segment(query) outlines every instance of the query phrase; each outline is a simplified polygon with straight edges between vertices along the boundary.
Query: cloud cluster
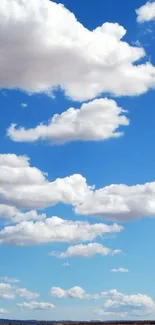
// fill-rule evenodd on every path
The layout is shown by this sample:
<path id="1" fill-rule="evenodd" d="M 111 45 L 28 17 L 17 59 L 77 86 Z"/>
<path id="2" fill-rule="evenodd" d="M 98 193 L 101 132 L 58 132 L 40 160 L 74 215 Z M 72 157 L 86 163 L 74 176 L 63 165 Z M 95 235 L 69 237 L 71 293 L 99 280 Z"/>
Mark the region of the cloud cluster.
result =
<path id="1" fill-rule="evenodd" d="M 49 207 L 61 203 L 73 206 L 74 209 L 77 214 L 86 215 L 100 216 L 104 219 L 117 221 L 123 221 L 134 220 L 146 216 L 155 217 L 155 182 L 153 182 L 142 184 L 137 184 L 132 186 L 128 186 L 124 184 L 113 184 L 97 189 L 93 186 L 88 185 L 86 180 L 81 174 L 76 174 L 63 178 L 59 178 L 51 182 L 48 178 L 47 175 L 37 168 L 30 166 L 29 158 L 24 156 L 18 156 L 14 154 L 0 154 L 0 205 L 1 215 L 5 216 L 9 216 L 17 221 L 29 219 L 45 219 L 45 214 L 38 214 L 35 210 L 42 208 Z M 1 235 L 7 233 L 7 231 L 15 231 L 16 228 L 5 228 L 4 233 L 1 231 Z M 33 228 L 33 223 L 25 223 Z M 13 209 L 24 210 L 23 213 Z M 25 211 L 25 209 L 35 209 L 30 211 Z"/>
<path id="2" fill-rule="evenodd" d="M 43 302 L 42 302 L 30 301 L 32 302 L 28 302 L 18 303 L 17 306 L 28 309 L 35 310 L 46 310 L 50 309 L 48 310 L 55 308 L 55 305 L 51 303 Z"/>
<path id="3" fill-rule="evenodd" d="M 90 243 L 86 245 L 81 244 L 73 246 L 68 247 L 66 251 L 66 252 L 59 253 L 53 252 L 49 253 L 50 256 L 55 256 L 59 258 L 64 258 L 81 257 L 92 257 L 97 254 L 103 256 L 111 255 L 113 256 L 118 254 L 122 252 L 121 251 L 120 249 L 113 250 L 102 245 L 103 244 L 95 243 Z"/>
<path id="4" fill-rule="evenodd" d="M 155 1 L 152 2 L 148 1 L 149 2 L 145 2 L 147 3 L 141 7 L 140 8 L 136 10 L 137 16 L 137 21 L 140 23 L 148 22 L 154 20 L 155 20 Z"/>
<path id="5" fill-rule="evenodd" d="M 0 297 L 3 299 L 9 300 L 11 299 L 15 299 L 16 297 L 25 298 L 29 300 L 32 300 L 39 297 L 40 296 L 38 293 L 29 291 L 25 288 L 20 288 L 15 285 L 19 282 L 17 279 L 16 279 L 5 277 L 3 277 L 3 278 L 5 282 L 1 282 L 0 285 Z"/>
<path id="6" fill-rule="evenodd" d="M 117 233 L 123 230 L 122 226 L 116 224 L 110 225 L 106 225 L 102 223 L 90 224 L 88 222 L 76 221 L 72 221 L 66 220 L 56 217 L 51 217 L 39 222 L 28 222 L 26 221 L 12 226 L 8 226 L 1 230 L 0 231 L 0 244 L 7 244 L 23 246 L 33 245 L 54 242 L 78 242 L 91 241 L 97 237 L 112 233 Z"/>
<path id="7" fill-rule="evenodd" d="M 58 299 L 67 298 L 85 300 L 103 300 L 103 308 L 94 311 L 100 316 L 109 316 L 128 317 L 130 313 L 130 315 L 137 316 L 151 314 L 155 307 L 155 303 L 149 296 L 142 294 L 136 294 L 132 295 L 132 294 L 127 295 L 119 292 L 115 289 L 110 290 L 106 292 L 94 293 L 90 294 L 86 292 L 83 288 L 76 286 L 66 290 L 59 287 L 52 287 L 50 291 L 51 296 Z"/>
<path id="8" fill-rule="evenodd" d="M 81 299 L 94 299 L 95 295 L 91 295 L 87 293 L 86 293 L 84 289 L 78 286 L 76 286 L 66 290 L 65 290 L 59 287 L 52 287 L 50 291 L 51 296 L 55 298 L 64 298 Z"/>
<path id="9" fill-rule="evenodd" d="M 8 136 L 14 141 L 23 142 L 33 142 L 39 140 L 46 140 L 53 144 L 57 144 L 80 140 L 82 141 L 105 140 L 114 137 L 114 138 L 119 137 L 124 133 L 117 129 L 121 126 L 125 126 L 129 125 L 129 121 L 125 115 L 122 115 L 126 112 L 122 108 L 118 107 L 116 101 L 105 98 L 103 99 L 96 99 L 90 102 L 83 104 L 80 109 L 70 108 L 66 111 L 61 114 L 55 114 L 51 120 L 48 124 L 40 124 L 34 128 L 28 129 L 21 127 L 17 128 L 16 125 L 12 124 L 7 131 Z"/>
<path id="10" fill-rule="evenodd" d="M 136 314 L 135 315 L 141 312 L 142 313 L 151 313 L 154 308 L 155 308 L 155 304 L 153 300 L 148 296 L 141 294 L 128 295 L 119 292 L 115 289 L 98 293 L 88 294 L 83 288 L 76 286 L 75 287 L 65 290 L 59 287 L 52 287 L 50 291 L 50 293 L 52 297 L 60 299 L 65 298 L 79 299 L 90 300 L 103 300 L 103 309 L 98 310 L 98 313 L 107 315 L 108 316 L 120 315 L 121 314 L 125 316 L 126 314 L 126 317 L 129 312 L 134 314 Z"/>
<path id="11" fill-rule="evenodd" d="M 1 48 L 0 52 L 1 62 L 0 88 L 16 88 L 25 90 L 29 92 L 41 92 L 52 93 L 55 89 L 59 87 L 64 90 L 65 94 L 75 100 L 81 101 L 91 99 L 104 92 L 109 92 L 115 95 L 138 95 L 144 93 L 149 89 L 155 87 L 155 68 L 151 63 L 147 62 L 142 64 L 138 61 L 145 56 L 144 48 L 134 47 L 122 40 L 126 33 L 125 28 L 116 23 L 109 23 L 107 22 L 91 31 L 86 28 L 79 22 L 73 14 L 62 5 L 48 0 L 36 0 L 32 2 L 25 0 L 20 1 L 16 0 L 6 0 L 2 2 L 0 18 L 0 38 Z"/>
<path id="12" fill-rule="evenodd" d="M 130 315 L 137 316 L 149 314 L 151 314 L 153 310 L 155 307 L 155 303 L 149 296 L 141 294 L 127 295 L 119 292 L 115 289 L 114 289 L 107 292 L 102 293 L 103 297 L 106 297 L 103 307 L 99 312 L 103 313 L 105 316 L 107 312 L 109 314 L 108 315 L 126 317 Z"/>

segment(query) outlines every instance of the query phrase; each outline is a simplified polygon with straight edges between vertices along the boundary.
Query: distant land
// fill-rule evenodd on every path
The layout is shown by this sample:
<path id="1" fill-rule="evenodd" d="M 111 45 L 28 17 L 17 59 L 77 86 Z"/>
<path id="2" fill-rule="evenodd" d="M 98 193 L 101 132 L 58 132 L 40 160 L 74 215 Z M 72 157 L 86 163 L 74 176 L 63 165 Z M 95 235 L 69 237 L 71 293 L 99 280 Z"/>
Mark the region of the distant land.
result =
<path id="1" fill-rule="evenodd" d="M 20 325 L 24 324 L 25 325 L 33 324 L 42 325 L 64 325 L 62 324 L 76 325 L 80 324 L 81 325 L 87 325 L 89 324 L 94 325 L 98 324 L 111 325 L 120 325 L 118 324 L 125 325 L 141 325 L 139 324 L 146 325 L 155 325 L 155 320 L 153 321 L 145 320 L 147 321 L 142 320 L 144 321 L 120 321 L 100 321 L 94 320 L 86 322 L 87 321 L 71 321 L 67 320 L 55 321 L 54 320 L 48 321 L 27 320 L 16 320 L 4 319 L 0 319 L 0 324 L 3 325 L 12 325 L 10 324 L 16 325 L 14 324 Z"/>

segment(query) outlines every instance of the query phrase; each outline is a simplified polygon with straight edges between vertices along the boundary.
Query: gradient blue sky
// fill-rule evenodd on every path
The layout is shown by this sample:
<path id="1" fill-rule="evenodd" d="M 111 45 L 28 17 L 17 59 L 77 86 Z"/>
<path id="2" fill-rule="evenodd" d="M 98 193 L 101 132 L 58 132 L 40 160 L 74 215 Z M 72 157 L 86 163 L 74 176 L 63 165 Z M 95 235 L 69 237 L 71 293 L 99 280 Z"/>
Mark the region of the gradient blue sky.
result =
<path id="1" fill-rule="evenodd" d="M 8 310 L 8 314 L 1 313 L 0 317 L 27 319 L 71 319 L 75 320 L 104 319 L 116 319 L 123 318 L 121 313 L 125 313 L 124 318 L 155 318 L 155 301 L 154 282 L 155 266 L 154 259 L 155 241 L 155 212 L 151 217 L 143 215 L 126 221 L 115 220 L 125 228 L 118 233 L 96 238 L 90 241 L 71 243 L 61 243 L 61 242 L 31 245 L 22 247 L 13 243 L 8 244 L 4 241 L 0 246 L 0 276 L 19 279 L 19 283 L 13 284 L 10 290 L 14 292 L 21 288 L 40 294 L 40 298 L 28 299 L 17 295 L 12 299 L 6 299 L 0 293 L 0 308 Z M 47 141 L 25 142 L 12 141 L 7 135 L 7 130 L 12 123 L 28 128 L 37 126 L 41 121 L 45 123 L 55 114 L 60 114 L 70 107 L 80 108 L 81 103 L 71 98 L 67 98 L 61 90 L 56 90 L 54 99 L 45 93 L 30 94 L 23 90 L 10 89 L 1 83 L 0 101 L 1 110 L 0 129 L 0 147 L 1 154 L 14 154 L 18 156 L 25 155 L 30 158 L 30 165 L 48 174 L 47 180 L 51 181 L 75 174 L 80 174 L 85 177 L 89 185 L 95 185 L 97 189 L 114 184 L 136 185 L 155 181 L 155 154 L 154 147 L 155 131 L 154 90 L 148 88 L 146 93 L 135 96 L 119 96 L 115 97 L 111 94 L 101 93 L 97 98 L 107 97 L 116 101 L 118 105 L 128 111 L 127 115 L 131 125 L 123 127 L 124 135 L 119 138 L 112 138 L 105 141 L 75 141 L 59 145 L 50 145 Z M 78 21 L 91 31 L 105 22 L 118 23 L 126 29 L 127 33 L 123 39 L 133 47 L 138 39 L 140 47 L 144 47 L 146 54 L 145 60 L 140 60 L 139 64 L 148 60 L 155 66 L 154 39 L 155 26 L 153 20 L 148 22 L 140 23 L 136 21 L 137 16 L 135 10 L 145 4 L 144 0 L 118 1 L 89 0 L 81 1 L 62 0 L 61 3 L 75 15 Z M 112 256 L 95 255 L 87 258 L 82 256 L 63 259 L 48 255 L 53 251 L 64 252 L 69 246 L 79 244 L 88 245 L 89 242 L 101 244 L 106 247 L 113 249 L 121 249 L 122 253 Z M 114 224 L 111 219 L 107 221 L 104 217 L 75 214 L 71 205 L 62 203 L 46 208 L 42 211 L 47 214 L 47 218 L 57 216 L 63 219 L 75 221 L 86 221 L 91 224 L 102 223 L 109 225 Z M 59 287 L 67 291 L 75 286 L 83 288 L 87 294 L 98 294 L 114 289 L 123 295 L 110 296 L 110 294 L 103 298 L 95 301 L 91 298 L 77 299 L 68 297 L 60 298 L 50 295 L 51 287 Z M 56 308 L 38 310 L 17 306 L 27 301 L 30 305 L 33 300 L 54 304 Z M 133 295 L 147 295 L 140 304 L 134 306 Z M 108 299 L 119 304 L 113 308 L 105 310 L 104 304 Z M 1 214 L 0 228 L 9 227 Z M 129 272 L 112 272 L 111 269 L 127 268 Z M 142 302 L 150 297 L 151 301 L 150 306 Z M 155 188 L 150 195 L 153 201 L 155 198 Z M 141 200 L 140 205 L 141 212 L 145 208 Z M 1 283 L 7 283 L 9 279 L 1 279 Z M 26 103 L 28 107 L 22 107 L 20 103 Z M 69 262 L 69 266 L 63 266 L 65 262 Z M 0 241 L 3 235 L 0 231 Z M 12 224 L 15 228 L 18 223 Z M 129 299 L 130 303 L 125 302 Z"/>

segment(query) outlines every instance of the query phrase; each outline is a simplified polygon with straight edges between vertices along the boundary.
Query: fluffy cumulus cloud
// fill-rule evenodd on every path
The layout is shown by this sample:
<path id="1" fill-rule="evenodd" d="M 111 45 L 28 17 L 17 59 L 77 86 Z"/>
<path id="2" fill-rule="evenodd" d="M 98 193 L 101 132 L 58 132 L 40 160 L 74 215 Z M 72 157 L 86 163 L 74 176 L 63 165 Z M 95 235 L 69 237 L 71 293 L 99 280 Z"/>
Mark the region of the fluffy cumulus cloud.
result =
<path id="1" fill-rule="evenodd" d="M 96 99 L 90 102 L 83 104 L 80 109 L 70 108 L 65 112 L 61 114 L 55 114 L 51 120 L 48 124 L 40 124 L 34 128 L 26 129 L 22 127 L 18 128 L 13 123 L 10 127 L 7 132 L 8 135 L 12 140 L 20 142 L 33 142 L 39 140 L 45 140 L 50 141 L 51 144 L 58 143 L 63 143 L 80 140 L 84 141 L 95 140 L 105 140 L 114 137 L 119 137 L 124 133 L 118 130 L 119 126 L 125 126 L 129 124 L 129 121 L 123 113 L 125 112 L 122 108 L 118 107 L 115 101 L 106 98 L 104 99 Z"/>
<path id="2" fill-rule="evenodd" d="M 29 158 L 25 156 L 18 156 L 14 154 L 0 154 L 0 200 L 1 204 L 6 205 L 13 206 L 19 209 L 37 209 L 46 207 L 54 205 L 58 203 L 73 204 L 81 201 L 86 196 L 89 191 L 89 187 L 86 182 L 86 181 L 82 176 L 77 174 L 67 177 L 60 179 L 59 178 L 51 182 L 47 180 L 47 175 L 35 167 L 30 166 Z"/>
<path id="3" fill-rule="evenodd" d="M 152 1 L 148 1 L 148 2 L 138 9 L 136 10 L 137 16 L 137 21 L 140 23 L 146 22 L 150 21 L 155 20 L 155 1 L 151 2 Z"/>
<path id="4" fill-rule="evenodd" d="M 97 293 L 88 293 L 81 287 L 76 286 L 66 290 L 59 287 L 52 287 L 50 291 L 50 295 L 55 298 L 61 299 L 64 298 L 91 300 L 95 301 L 99 300 L 103 301 L 103 308 L 93 311 L 100 316 L 128 317 L 130 313 L 130 315 L 137 316 L 151 314 L 155 308 L 155 304 L 153 300 L 149 296 L 142 294 L 133 294 L 135 295 L 129 294 L 129 295 L 122 293 L 118 292 L 116 289 L 110 290 L 106 292 L 105 291 Z"/>
<path id="5" fill-rule="evenodd" d="M 151 182 L 140 185 L 128 186 L 124 184 L 114 184 L 95 190 L 90 190 L 88 194 L 82 203 L 76 205 L 75 210 L 78 213 L 84 215 L 98 215 L 106 219 L 121 221 L 133 220 L 142 217 L 150 216 L 155 217 L 155 182 Z"/>
<path id="6" fill-rule="evenodd" d="M 61 4 L 56 3 L 48 0 L 23 1 L 13 0 L 3 0 L 1 5 L 0 22 L 0 38 L 1 48 L 0 53 L 1 61 L 0 66 L 1 70 L 0 81 L 0 88 L 16 88 L 25 90 L 29 92 L 44 92 L 51 93 L 55 88 L 60 87 L 65 91 L 65 94 L 75 100 L 85 100 L 93 98 L 99 94 L 105 92 L 109 92 L 116 95 L 136 95 L 144 93 L 149 89 L 155 87 L 155 68 L 152 64 L 148 62 L 142 64 L 138 61 L 145 56 L 144 48 L 134 47 L 122 40 L 126 33 L 125 28 L 116 23 L 109 23 L 107 22 L 91 31 L 78 22 L 75 16 Z"/>
<path id="7" fill-rule="evenodd" d="M 40 295 L 38 293 L 30 291 L 25 288 L 22 288 L 18 287 L 19 280 L 12 278 L 5 277 L 1 277 L 2 280 L 3 278 L 5 282 L 1 282 L 0 285 L 0 298 L 7 300 L 14 299 L 18 297 L 23 298 L 27 298 L 25 299 L 32 300 L 38 298 Z"/>
<path id="8" fill-rule="evenodd" d="M 29 300 L 32 300 L 38 298 L 40 295 L 38 293 L 29 291 L 25 288 L 21 288 L 17 286 L 18 282 L 19 282 L 18 280 L 13 278 L 4 277 L 2 278 L 6 281 L 0 283 L 0 298 L 8 300 L 13 299 L 17 298 L 15 297 L 25 298 Z"/>
<path id="9" fill-rule="evenodd" d="M 50 291 L 51 296 L 55 298 L 64 298 L 81 299 L 93 299 L 97 296 L 94 294 L 90 294 L 86 293 L 84 289 L 78 286 L 76 286 L 66 290 L 65 290 L 59 287 L 52 287 Z"/>
<path id="10" fill-rule="evenodd" d="M 126 317 L 130 315 L 135 316 L 145 315 L 150 314 L 152 313 L 155 307 L 155 303 L 154 302 L 149 296 L 141 294 L 127 295 L 119 292 L 115 289 L 114 289 L 107 292 L 102 292 L 102 296 L 106 298 L 104 302 L 103 309 L 99 309 L 99 313 L 104 315 L 108 314 L 114 316 L 114 315 L 119 316 Z"/>
<path id="11" fill-rule="evenodd" d="M 0 283 L 0 298 L 6 299 L 7 300 L 14 299 L 15 297 L 15 295 L 12 288 L 12 285 L 8 283 L 2 283 L 4 282 Z"/>
<path id="12" fill-rule="evenodd" d="M 27 302 L 19 303 L 16 305 L 23 308 L 25 308 L 33 310 L 46 310 L 50 309 L 48 310 L 55 308 L 55 305 L 51 303 L 44 302 L 40 302 L 32 301 L 31 302 Z"/>
<path id="13" fill-rule="evenodd" d="M 31 167 L 30 164 L 29 158 L 24 156 L 18 156 L 14 154 L 0 154 L 0 210 L 0 214 L 4 217 L 8 215 L 16 221 L 31 219 L 45 219 L 45 214 L 38 214 L 35 210 L 56 205 L 61 203 L 73 206 L 74 211 L 78 214 L 85 215 L 97 215 L 103 217 L 101 218 L 117 221 L 125 221 L 147 216 L 154 217 L 155 215 L 155 182 L 153 182 L 142 184 L 137 184 L 132 186 L 128 186 L 124 184 L 113 184 L 97 189 L 93 186 L 88 185 L 86 180 L 81 174 L 76 174 L 66 177 L 57 179 L 52 181 L 48 180 L 48 175 L 35 167 Z M 33 227 L 33 223 L 20 224 L 21 225 L 16 228 L 5 228 L 4 232 L 0 233 L 2 236 L 7 235 L 7 231 L 15 231 L 26 226 L 27 227 Z M 13 209 L 15 208 L 19 210 L 19 211 Z"/>
<path id="14" fill-rule="evenodd" d="M 38 293 L 34 292 L 32 292 L 28 290 L 25 288 L 20 288 L 16 290 L 16 294 L 20 297 L 29 299 L 30 300 L 38 298 L 40 295 Z"/>
<path id="15" fill-rule="evenodd" d="M 112 271 L 110 272 L 117 273 L 127 273 L 130 271 L 126 268 L 116 268 L 118 269 L 114 268 L 110 270 Z"/>
<path id="16" fill-rule="evenodd" d="M 0 217 L 4 219 L 9 219 L 12 221 L 10 222 L 16 223 L 20 222 L 24 220 L 42 220 L 46 218 L 46 214 L 38 214 L 37 211 L 33 210 L 25 212 L 23 212 L 19 211 L 16 207 L 4 204 L 0 204 Z"/>
<path id="17" fill-rule="evenodd" d="M 106 225 L 102 223 L 92 224 L 87 223 L 89 222 L 75 221 L 70 221 L 66 220 L 56 217 L 52 217 L 45 220 L 46 221 L 34 222 L 30 222 L 26 221 L 12 226 L 7 226 L 0 231 L 0 244 L 7 244 L 23 246 L 41 244 L 53 242 L 70 242 L 91 241 L 97 237 L 112 233 L 117 233 L 124 229 L 122 226 L 116 224 L 110 225 Z"/>
<path id="18" fill-rule="evenodd" d="M 54 256 L 56 256 L 60 258 L 64 258 L 79 257 L 92 257 L 97 254 L 101 255 L 102 256 L 112 255 L 113 256 L 118 254 L 122 252 L 121 251 L 120 249 L 114 250 L 111 249 L 106 247 L 101 244 L 97 243 L 90 243 L 86 245 L 81 244 L 73 246 L 67 247 L 69 248 L 65 251 L 67 252 L 59 253 L 53 252 L 49 253 L 49 255 Z"/>

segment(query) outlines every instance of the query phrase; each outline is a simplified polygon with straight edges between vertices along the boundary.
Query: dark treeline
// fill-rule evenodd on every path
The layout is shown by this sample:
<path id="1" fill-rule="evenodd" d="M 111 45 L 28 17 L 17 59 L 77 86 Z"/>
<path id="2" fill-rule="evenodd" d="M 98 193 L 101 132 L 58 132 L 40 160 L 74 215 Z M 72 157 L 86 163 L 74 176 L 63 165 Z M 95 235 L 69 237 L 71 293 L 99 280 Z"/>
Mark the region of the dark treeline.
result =
<path id="1" fill-rule="evenodd" d="M 90 325 L 88 324 L 95 325 L 134 325 L 141 325 L 139 324 L 146 325 L 155 325 L 155 321 L 116 321 L 92 321 L 88 322 L 78 321 L 20 321 L 12 320 L 14 321 L 8 320 L 0 320 L 0 325 L 73 325 Z"/>

